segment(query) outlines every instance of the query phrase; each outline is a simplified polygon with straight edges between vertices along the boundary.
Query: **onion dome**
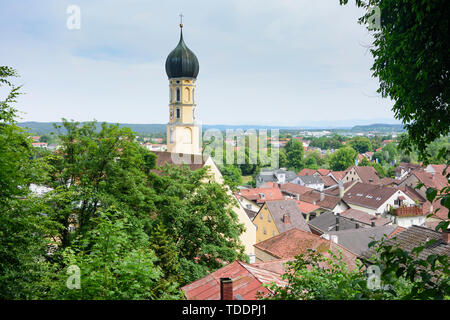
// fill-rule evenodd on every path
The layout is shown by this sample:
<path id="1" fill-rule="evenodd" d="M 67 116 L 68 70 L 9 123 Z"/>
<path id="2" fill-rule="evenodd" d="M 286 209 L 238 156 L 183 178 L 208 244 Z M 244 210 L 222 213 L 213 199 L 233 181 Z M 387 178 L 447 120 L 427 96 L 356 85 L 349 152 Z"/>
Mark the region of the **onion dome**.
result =
<path id="1" fill-rule="evenodd" d="M 198 74 L 199 70 L 199 64 L 198 60 L 196 56 L 186 45 L 183 39 L 182 29 L 181 30 L 180 39 L 178 44 L 174 50 L 167 56 L 165 67 L 168 78 L 180 78 L 184 77 L 189 78 L 196 78 Z M 182 28 L 182 24 L 179 26 Z"/>

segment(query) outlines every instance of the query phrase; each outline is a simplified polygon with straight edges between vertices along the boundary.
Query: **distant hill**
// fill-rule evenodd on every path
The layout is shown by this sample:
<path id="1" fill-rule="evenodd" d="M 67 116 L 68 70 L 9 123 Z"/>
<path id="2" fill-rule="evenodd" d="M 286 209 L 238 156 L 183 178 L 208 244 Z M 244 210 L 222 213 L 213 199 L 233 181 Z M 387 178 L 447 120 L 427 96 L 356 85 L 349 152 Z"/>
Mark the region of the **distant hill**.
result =
<path id="1" fill-rule="evenodd" d="M 221 131 L 225 131 L 227 129 L 241 129 L 245 131 L 249 129 L 253 129 L 257 130 L 264 129 L 274 129 L 297 130 L 301 129 L 297 127 L 275 126 L 253 125 L 208 125 L 204 124 L 202 127 L 203 131 L 210 129 L 217 129 Z M 166 124 L 131 124 L 123 123 L 118 125 L 122 127 L 128 127 L 135 132 L 142 135 L 149 134 L 164 134 L 166 131 Z M 34 134 L 39 135 L 49 134 L 56 131 L 53 126 L 54 122 L 22 122 L 17 124 L 21 127 L 28 128 L 28 131 Z M 60 122 L 55 122 L 55 124 L 59 125 L 63 124 Z M 97 125 L 99 129 L 101 121 Z"/>
<path id="2" fill-rule="evenodd" d="M 55 123 L 53 122 L 22 122 L 17 124 L 21 127 L 28 128 L 28 132 L 38 135 L 50 134 L 52 132 L 57 132 L 53 125 Z M 122 127 L 128 127 L 135 132 L 141 134 L 147 134 L 164 133 L 166 129 L 166 124 L 118 124 Z M 100 128 L 101 122 L 97 123 L 97 128 Z M 60 122 L 55 122 L 58 126 L 63 124 Z M 63 134 L 65 132 L 61 129 Z"/>
<path id="3" fill-rule="evenodd" d="M 224 125 L 220 124 L 214 125 L 210 125 L 204 124 L 202 127 L 203 132 L 209 129 L 217 129 L 223 131 L 227 129 L 241 129 L 245 131 L 249 129 L 253 129 L 257 130 L 264 129 L 271 130 L 269 129 L 292 130 L 317 130 L 330 129 L 326 127 L 317 128 L 286 126 L 254 125 Z M 368 132 L 372 131 L 381 132 L 399 132 L 404 131 L 402 124 L 390 124 L 376 123 L 378 124 L 364 125 L 360 125 L 340 129 L 349 130 L 352 132 Z M 166 124 L 136 124 L 120 123 L 120 127 L 128 127 L 138 134 L 146 135 L 147 134 L 164 134 L 166 131 Z M 56 132 L 53 126 L 53 122 L 22 122 L 17 124 L 22 127 L 27 128 L 29 132 L 38 135 L 50 134 L 52 132 Z M 339 130 L 339 128 L 332 128 L 333 131 Z M 56 124 L 61 125 L 61 122 L 56 122 Z M 99 129 L 101 121 L 97 125 Z"/>
<path id="4" fill-rule="evenodd" d="M 366 132 L 370 131 L 383 132 L 400 132 L 405 131 L 405 130 L 402 124 L 387 124 L 377 123 L 379 124 L 364 125 L 360 125 L 352 127 L 351 131 Z"/>

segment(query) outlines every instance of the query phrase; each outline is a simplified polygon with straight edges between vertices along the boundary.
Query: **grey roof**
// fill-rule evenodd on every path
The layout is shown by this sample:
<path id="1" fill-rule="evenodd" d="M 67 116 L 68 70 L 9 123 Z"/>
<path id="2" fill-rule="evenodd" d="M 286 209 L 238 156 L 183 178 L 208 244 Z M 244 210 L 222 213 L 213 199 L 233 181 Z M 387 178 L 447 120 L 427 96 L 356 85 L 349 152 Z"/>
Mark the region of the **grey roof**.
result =
<path id="1" fill-rule="evenodd" d="M 280 170 L 277 170 L 273 173 L 277 175 L 281 173 L 286 175 L 285 176 L 286 181 L 290 181 L 294 180 L 297 176 L 295 172 L 293 171 L 289 171 L 278 169 Z"/>
<path id="2" fill-rule="evenodd" d="M 393 225 L 389 225 L 387 226 L 383 226 L 367 228 L 363 228 L 348 230 L 328 232 L 328 235 L 337 235 L 337 243 L 356 254 L 360 256 L 365 251 L 369 250 L 368 244 L 373 241 L 377 241 L 381 239 L 384 235 L 388 236 L 396 230 L 397 226 Z"/>
<path id="3" fill-rule="evenodd" d="M 392 245 L 398 245 L 402 249 L 410 252 L 414 248 L 424 244 L 429 240 L 437 240 L 436 242 L 428 246 L 419 254 L 418 259 L 426 259 L 430 254 L 445 255 L 450 256 L 450 245 L 442 241 L 442 233 L 423 227 L 414 225 L 409 228 L 397 234 L 392 238 L 387 240 L 386 243 Z M 362 254 L 363 258 L 369 259 L 372 255 L 375 249 L 371 248 Z"/>
<path id="4" fill-rule="evenodd" d="M 279 232 L 282 233 L 291 229 L 296 228 L 303 231 L 311 232 L 309 227 L 300 210 L 295 200 L 282 200 L 278 201 L 266 201 L 267 208 L 271 214 Z M 286 214 L 290 216 L 290 223 L 285 223 L 283 220 L 283 216 Z"/>
<path id="5" fill-rule="evenodd" d="M 305 184 L 324 184 L 323 180 L 318 176 L 312 175 L 307 175 L 305 176 L 298 176 L 298 178 L 302 180 Z"/>
<path id="6" fill-rule="evenodd" d="M 323 213 L 316 217 L 310 220 L 308 224 L 313 230 L 317 231 L 322 234 L 327 233 L 332 231 L 336 231 L 336 219 L 340 220 L 339 221 L 339 230 L 356 229 L 356 225 L 357 223 L 345 218 L 336 215 L 335 216 L 333 212 L 329 211 Z"/>
<path id="7" fill-rule="evenodd" d="M 256 179 L 256 186 L 258 187 L 266 183 L 267 182 L 278 182 L 277 174 L 285 174 L 285 182 L 288 182 L 293 180 L 297 177 L 295 173 L 296 172 L 277 169 L 279 170 L 274 170 L 266 168 L 262 168 Z"/>
<path id="8" fill-rule="evenodd" d="M 243 208 L 247 215 L 252 221 L 253 219 L 257 214 L 258 213 L 254 211 L 246 208 Z"/>

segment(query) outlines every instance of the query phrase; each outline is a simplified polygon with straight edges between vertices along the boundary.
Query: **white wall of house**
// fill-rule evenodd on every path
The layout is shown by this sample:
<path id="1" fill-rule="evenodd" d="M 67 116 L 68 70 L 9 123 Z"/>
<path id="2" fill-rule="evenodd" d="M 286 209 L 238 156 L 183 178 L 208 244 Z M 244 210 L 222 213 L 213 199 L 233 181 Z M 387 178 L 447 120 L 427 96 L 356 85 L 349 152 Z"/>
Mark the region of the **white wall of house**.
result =
<path id="1" fill-rule="evenodd" d="M 422 216 L 404 217 L 397 217 L 397 216 L 389 214 L 385 216 L 390 219 L 393 223 L 395 223 L 400 227 L 408 228 L 412 226 L 413 225 L 421 226 L 425 223 L 426 219 L 426 215 Z"/>
<path id="2" fill-rule="evenodd" d="M 332 211 L 336 214 L 336 213 L 340 213 L 350 208 L 345 202 L 341 201 L 338 202 L 338 203 Z"/>
<path id="3" fill-rule="evenodd" d="M 246 209 L 251 210 L 255 212 L 258 212 L 260 208 L 259 204 L 258 206 L 254 201 L 249 200 L 246 198 L 241 196 L 239 199 L 240 202 L 242 206 Z"/>
<path id="4" fill-rule="evenodd" d="M 353 168 L 350 170 L 349 170 L 342 180 L 345 184 L 345 182 L 354 181 L 362 182 L 362 181 L 357 174 L 355 169 Z"/>
<path id="5" fill-rule="evenodd" d="M 415 202 L 402 191 L 398 190 L 387 200 L 377 208 L 376 209 L 372 208 L 365 207 L 360 205 L 349 203 L 349 205 L 351 208 L 363 211 L 373 215 L 377 214 L 381 214 L 384 215 L 389 212 L 390 206 L 394 206 L 392 207 L 396 208 L 400 207 L 393 202 L 398 199 L 399 196 L 402 196 L 406 199 L 402 201 L 402 205 L 406 205 L 408 206 L 415 205 Z"/>
<path id="6" fill-rule="evenodd" d="M 245 254 L 247 254 L 252 264 L 255 260 L 254 244 L 256 243 L 256 227 L 248 216 L 243 207 L 239 201 L 227 185 L 227 193 L 235 199 L 238 204 L 238 207 L 233 207 L 233 211 L 235 212 L 238 217 L 239 223 L 244 224 L 246 230 L 241 234 L 240 239 L 245 248 Z M 212 174 L 213 180 L 223 185 L 224 181 L 223 176 L 211 157 L 209 155 L 203 166 L 208 167 L 208 171 Z"/>
<path id="7" fill-rule="evenodd" d="M 307 187 L 312 188 L 319 191 L 323 191 L 324 187 L 324 185 L 323 183 L 319 184 L 306 184 L 299 178 L 301 177 L 296 177 L 295 179 L 290 182 L 296 184 Z"/>

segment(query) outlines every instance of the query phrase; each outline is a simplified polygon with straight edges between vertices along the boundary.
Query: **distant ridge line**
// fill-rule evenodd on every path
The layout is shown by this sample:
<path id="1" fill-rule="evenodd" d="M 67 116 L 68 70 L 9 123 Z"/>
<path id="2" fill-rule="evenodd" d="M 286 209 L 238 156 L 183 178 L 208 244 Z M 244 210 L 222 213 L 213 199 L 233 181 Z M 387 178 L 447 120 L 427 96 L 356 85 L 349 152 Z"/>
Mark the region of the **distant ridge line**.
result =
<path id="1" fill-rule="evenodd" d="M 285 126 L 263 125 L 228 125 L 220 124 L 214 125 L 202 124 L 202 130 L 204 131 L 210 129 L 217 129 L 222 131 L 228 129 L 240 129 L 244 130 L 253 129 L 266 129 L 295 130 L 326 130 L 337 131 L 342 130 L 355 132 L 359 132 L 382 131 L 380 132 L 404 131 L 403 125 L 399 124 L 392 124 L 376 123 L 369 125 L 356 125 L 352 127 L 334 127 L 320 126 L 316 127 L 300 126 Z M 44 122 L 29 121 L 25 122 L 19 122 L 18 126 L 29 129 L 29 132 L 40 135 L 49 134 L 56 131 L 52 124 L 62 125 L 62 122 Z M 166 124 L 143 124 L 123 123 L 119 123 L 120 127 L 128 127 L 133 131 L 139 134 L 145 134 L 166 133 Z M 105 122 L 109 124 L 118 124 L 113 122 Z M 102 122 L 98 122 L 98 129 L 99 127 Z M 86 123 L 90 121 L 83 121 L 82 123 Z"/>

